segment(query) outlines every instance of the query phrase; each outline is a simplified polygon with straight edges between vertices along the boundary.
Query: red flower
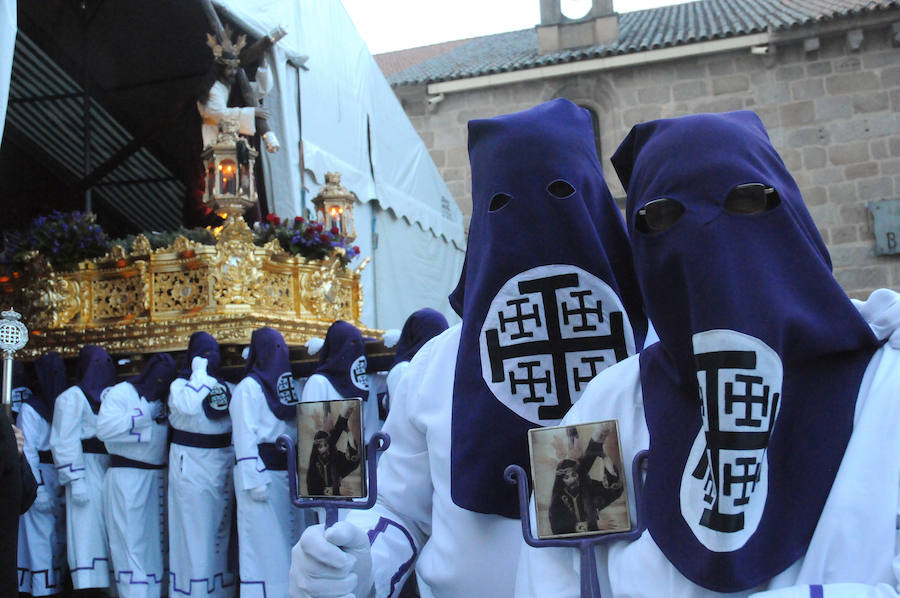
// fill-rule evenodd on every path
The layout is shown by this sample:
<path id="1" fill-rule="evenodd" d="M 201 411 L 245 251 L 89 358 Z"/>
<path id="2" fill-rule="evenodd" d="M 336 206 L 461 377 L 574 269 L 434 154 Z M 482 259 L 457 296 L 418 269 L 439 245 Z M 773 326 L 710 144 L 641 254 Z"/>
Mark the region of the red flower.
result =
<path id="1" fill-rule="evenodd" d="M 277 215 L 273 213 L 269 213 L 266 217 L 266 221 L 270 223 L 272 223 L 277 226 L 279 223 L 280 225 L 280 219 Z"/>
<path id="2" fill-rule="evenodd" d="M 316 226 L 316 230 L 320 232 L 323 230 L 323 226 L 321 223 L 317 223 Z"/>
<path id="3" fill-rule="evenodd" d="M 340 232 L 339 228 L 335 226 L 334 225 L 331 229 L 331 234 L 336 235 L 338 235 Z"/>
<path id="4" fill-rule="evenodd" d="M 329 242 L 330 240 L 330 238 L 329 233 L 325 232 L 321 234 L 321 237 L 324 242 Z"/>
<path id="5" fill-rule="evenodd" d="M 353 246 L 352 249 L 354 253 L 359 254 L 360 252 L 360 250 L 358 246 Z"/>
<path id="6" fill-rule="evenodd" d="M 296 216 L 294 220 L 295 224 L 302 224 L 305 220 L 304 218 L 300 216 Z"/>

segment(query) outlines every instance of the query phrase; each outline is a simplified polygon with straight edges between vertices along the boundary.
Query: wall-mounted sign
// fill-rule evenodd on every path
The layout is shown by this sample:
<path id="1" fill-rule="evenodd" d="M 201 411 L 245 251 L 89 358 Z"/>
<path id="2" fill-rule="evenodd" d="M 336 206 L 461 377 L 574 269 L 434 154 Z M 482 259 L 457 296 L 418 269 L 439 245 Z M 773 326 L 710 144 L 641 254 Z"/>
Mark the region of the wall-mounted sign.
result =
<path id="1" fill-rule="evenodd" d="M 876 240 L 875 251 L 876 256 L 900 254 L 900 198 L 869 203 L 867 207 L 873 216 L 875 240 Z"/>

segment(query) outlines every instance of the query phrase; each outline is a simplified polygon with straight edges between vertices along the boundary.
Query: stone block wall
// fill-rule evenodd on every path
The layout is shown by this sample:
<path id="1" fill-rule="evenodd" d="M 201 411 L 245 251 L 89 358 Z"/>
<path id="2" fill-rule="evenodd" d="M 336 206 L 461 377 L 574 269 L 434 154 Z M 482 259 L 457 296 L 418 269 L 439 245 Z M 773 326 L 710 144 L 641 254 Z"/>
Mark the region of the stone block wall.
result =
<path id="1" fill-rule="evenodd" d="M 564 97 L 596 110 L 601 126 L 601 161 L 614 197 L 625 195 L 608 158 L 636 122 L 693 113 L 751 109 L 761 116 L 773 142 L 799 185 L 810 211 L 832 255 L 836 278 L 851 296 L 862 298 L 879 286 L 900 290 L 900 256 L 875 257 L 872 218 L 866 207 L 869 202 L 900 197 L 900 47 L 895 46 L 890 24 L 866 28 L 862 44 L 858 50 L 849 49 L 845 32 L 821 35 L 819 49 L 807 53 L 802 39 L 778 44 L 773 55 L 756 55 L 746 49 L 573 76 L 518 83 L 445 95 L 441 102 L 428 105 L 425 86 L 394 88 L 411 120 L 423 138 L 468 223 L 471 212 L 471 185 L 466 146 L 466 122 L 520 110 L 556 97 Z"/>

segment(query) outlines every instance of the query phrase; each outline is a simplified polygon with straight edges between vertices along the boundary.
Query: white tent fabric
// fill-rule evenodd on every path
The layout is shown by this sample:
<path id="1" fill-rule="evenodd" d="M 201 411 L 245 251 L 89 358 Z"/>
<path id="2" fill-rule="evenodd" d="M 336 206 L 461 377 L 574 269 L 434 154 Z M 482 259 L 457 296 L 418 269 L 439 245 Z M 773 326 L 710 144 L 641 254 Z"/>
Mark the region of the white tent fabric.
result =
<path id="1" fill-rule="evenodd" d="M 324 182 L 325 172 L 340 171 L 343 185 L 360 197 L 354 211 L 357 241 L 363 256 L 372 256 L 372 262 L 363 272 L 364 305 L 362 323 L 379 328 L 400 328 L 409 314 L 422 307 L 431 307 L 444 313 L 452 321 L 457 319 L 446 300 L 461 271 L 465 241 L 462 216 L 428 153 L 339 0 L 214 0 L 230 17 L 255 35 L 263 35 L 281 24 L 288 32 L 269 56 L 275 83 L 265 102 L 273 111 L 272 125 L 282 144 L 282 151 L 266 156 L 270 201 L 281 218 L 307 214 L 313 210 L 311 200 Z M 305 173 L 300 173 L 300 149 L 301 127 Z M 304 71 L 296 67 L 301 56 L 308 56 Z M 301 179 L 308 190 L 301 192 Z"/>
<path id="2" fill-rule="evenodd" d="M 17 5 L 16 0 L 0 0 L 0 139 L 2 139 L 9 93 L 11 74 L 17 27 Z"/>

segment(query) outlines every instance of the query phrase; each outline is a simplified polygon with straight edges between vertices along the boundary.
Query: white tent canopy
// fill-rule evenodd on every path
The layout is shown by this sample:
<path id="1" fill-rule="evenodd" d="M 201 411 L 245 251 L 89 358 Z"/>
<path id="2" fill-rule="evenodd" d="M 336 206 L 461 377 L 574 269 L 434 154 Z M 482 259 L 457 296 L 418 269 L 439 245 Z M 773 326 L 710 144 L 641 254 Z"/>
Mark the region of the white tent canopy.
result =
<path id="1" fill-rule="evenodd" d="M 362 320 L 365 325 L 381 328 L 400 328 L 408 315 L 421 307 L 431 307 L 458 321 L 446 298 L 456 283 L 462 263 L 465 240 L 462 215 L 421 141 L 339 0 L 213 0 L 228 16 L 252 33 L 261 37 L 281 24 L 289 34 L 277 43 L 269 60 L 276 84 L 264 102 L 273 110 L 272 125 L 283 146 L 277 154 L 266 154 L 270 204 L 281 218 L 312 212 L 311 200 L 324 182 L 325 172 L 340 171 L 343 185 L 357 194 L 362 203 L 355 207 L 355 226 L 362 255 L 372 256 L 372 264 L 363 271 L 364 306 Z M 305 195 L 301 190 L 300 146 L 301 130 L 303 143 Z M 299 69 L 300 57 L 308 57 L 304 69 Z"/>

